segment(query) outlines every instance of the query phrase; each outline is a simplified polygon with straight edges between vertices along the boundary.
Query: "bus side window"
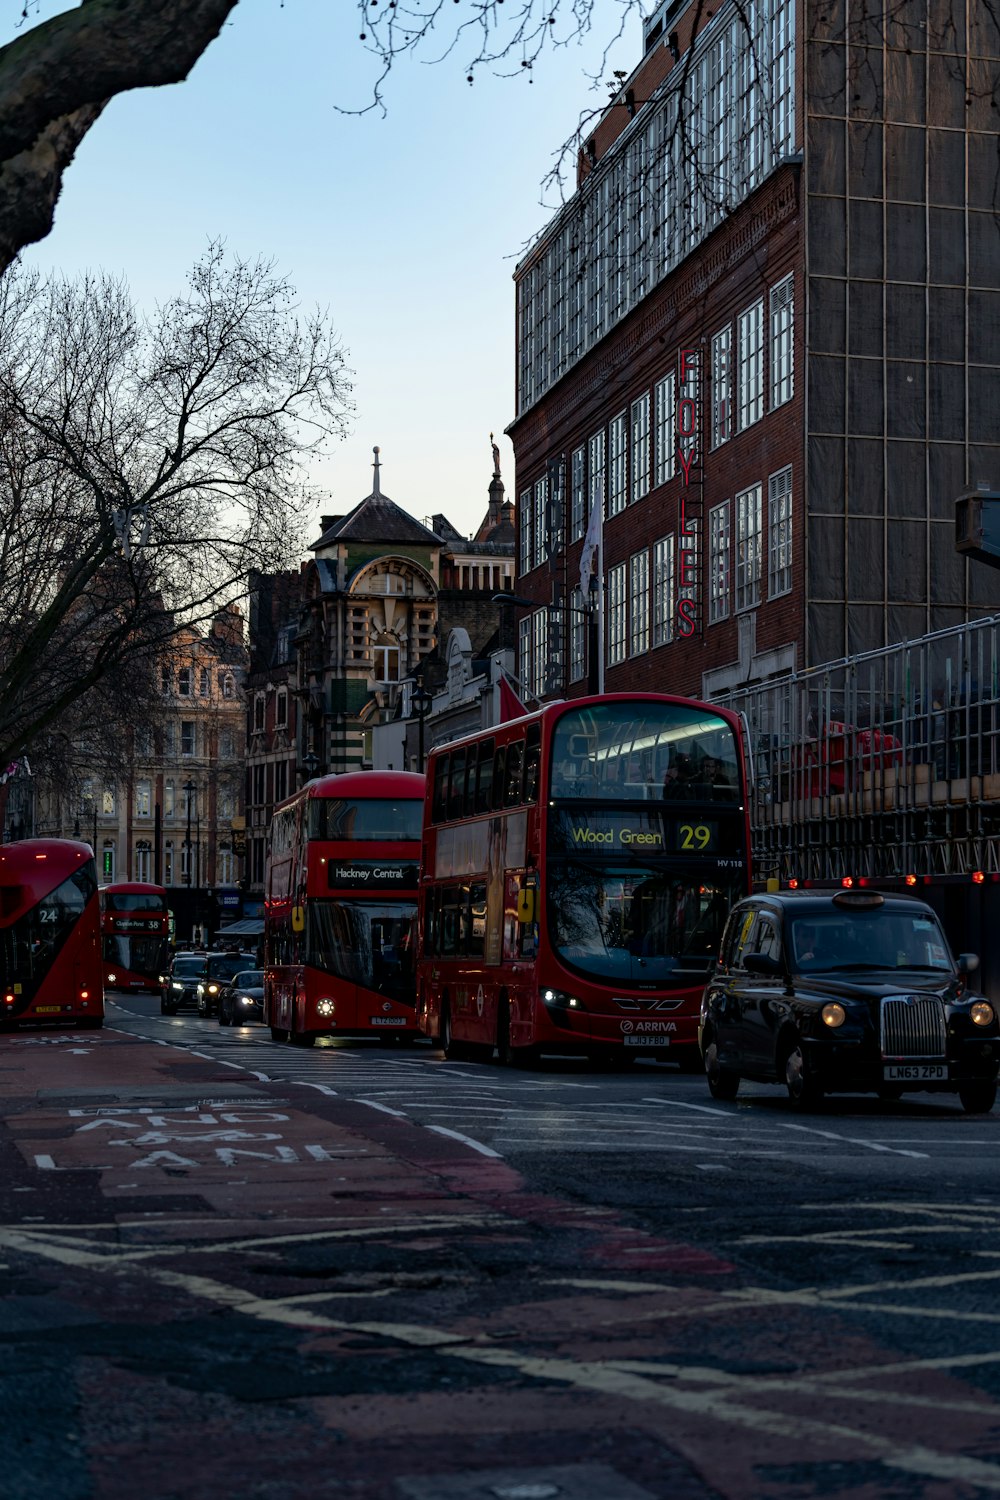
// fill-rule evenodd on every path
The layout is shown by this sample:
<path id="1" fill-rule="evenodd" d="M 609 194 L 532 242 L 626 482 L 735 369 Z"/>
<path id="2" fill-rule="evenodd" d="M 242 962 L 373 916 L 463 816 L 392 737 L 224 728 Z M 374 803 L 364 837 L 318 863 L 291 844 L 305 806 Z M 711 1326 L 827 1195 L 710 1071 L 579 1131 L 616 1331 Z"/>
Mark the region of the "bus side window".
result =
<path id="1" fill-rule="evenodd" d="M 467 752 L 467 758 L 465 788 L 463 803 L 463 816 L 469 817 L 474 815 L 476 808 L 477 751 L 475 746 L 471 746 Z"/>
<path id="2" fill-rule="evenodd" d="M 517 740 L 508 745 L 507 752 L 506 789 L 504 797 L 504 805 L 510 807 L 519 805 L 522 800 L 522 770 L 524 746 L 524 740 Z"/>
<path id="3" fill-rule="evenodd" d="M 432 810 L 432 818 L 435 823 L 446 821 L 448 814 L 448 774 L 449 758 L 448 754 L 443 754 L 435 762 L 433 787 Z"/>
<path id="4" fill-rule="evenodd" d="M 536 802 L 538 797 L 540 758 L 540 728 L 537 724 L 528 728 L 524 774 L 524 800 L 527 804 Z"/>
<path id="5" fill-rule="evenodd" d="M 492 806 L 492 788 L 494 753 L 494 741 L 489 739 L 481 743 L 479 750 L 474 812 L 479 813 L 488 813 Z"/>
<path id="6" fill-rule="evenodd" d="M 466 753 L 463 749 L 452 753 L 451 762 L 450 790 L 448 801 L 448 815 L 450 819 L 458 819 L 463 816 L 465 787 L 465 765 Z"/>
<path id="7" fill-rule="evenodd" d="M 491 810 L 499 810 L 503 805 L 505 786 L 507 747 L 503 745 L 496 748 L 493 769 Z"/>
<path id="8" fill-rule="evenodd" d="M 454 956 L 458 953 L 459 897 L 460 893 L 455 887 L 443 889 L 440 893 L 441 906 L 440 919 L 440 937 L 438 952 L 445 957 Z"/>

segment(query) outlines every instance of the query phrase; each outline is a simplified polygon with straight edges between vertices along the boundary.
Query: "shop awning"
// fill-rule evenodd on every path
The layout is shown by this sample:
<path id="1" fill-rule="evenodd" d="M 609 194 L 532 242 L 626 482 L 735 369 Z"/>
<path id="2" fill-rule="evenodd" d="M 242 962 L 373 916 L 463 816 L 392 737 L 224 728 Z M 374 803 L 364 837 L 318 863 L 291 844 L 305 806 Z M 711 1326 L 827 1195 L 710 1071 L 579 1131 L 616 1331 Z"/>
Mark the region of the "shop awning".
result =
<path id="1" fill-rule="evenodd" d="M 262 936 L 264 929 L 264 924 L 262 919 L 245 918 L 217 930 L 216 937 L 223 938 L 249 936 Z"/>

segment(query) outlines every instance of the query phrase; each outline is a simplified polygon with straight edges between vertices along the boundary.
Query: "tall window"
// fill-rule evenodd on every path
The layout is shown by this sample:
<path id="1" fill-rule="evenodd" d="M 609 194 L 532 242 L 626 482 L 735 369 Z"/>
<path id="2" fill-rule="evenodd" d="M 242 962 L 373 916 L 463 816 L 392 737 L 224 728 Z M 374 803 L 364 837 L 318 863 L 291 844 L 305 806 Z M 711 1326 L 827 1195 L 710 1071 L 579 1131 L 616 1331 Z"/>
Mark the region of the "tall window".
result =
<path id="1" fill-rule="evenodd" d="M 164 756 L 169 759 L 175 755 L 176 751 L 176 726 L 173 720 L 169 720 L 163 724 L 163 748 Z"/>
<path id="2" fill-rule="evenodd" d="M 288 723 L 288 702 L 287 691 L 284 689 L 279 689 L 276 695 L 275 722 L 276 727 L 286 727 Z"/>
<path id="3" fill-rule="evenodd" d="M 165 695 L 169 694 L 172 689 L 172 675 L 171 668 L 167 665 L 162 665 L 160 674 L 161 682 L 161 693 Z"/>
<path id="4" fill-rule="evenodd" d="M 135 729 L 135 753 L 138 759 L 149 759 L 153 753 L 153 738 L 152 729 L 148 726 L 141 726 Z"/>
<path id="5" fill-rule="evenodd" d="M 181 721 L 181 755 L 187 757 L 194 756 L 196 743 L 196 726 L 194 721 Z"/>
<path id="6" fill-rule="evenodd" d="M 173 818 L 175 811 L 175 784 L 172 778 L 164 781 L 164 818 Z"/>
<path id="7" fill-rule="evenodd" d="M 570 681 L 578 681 L 584 677 L 586 666 L 587 613 L 584 607 L 584 596 L 577 585 L 571 594 L 570 628 L 570 652 L 569 675 Z"/>
<path id="8" fill-rule="evenodd" d="M 575 541 L 584 535 L 587 522 L 585 448 L 581 446 L 572 452 L 570 483 L 571 494 L 570 515 L 570 541 Z"/>
<path id="9" fill-rule="evenodd" d="M 609 447 L 610 479 L 608 501 L 608 515 L 613 516 L 623 510 L 627 501 L 626 480 L 627 448 L 627 414 L 623 411 L 613 418 L 610 424 Z"/>
<path id="10" fill-rule="evenodd" d="M 532 570 L 531 520 L 532 516 L 531 505 L 531 490 L 529 489 L 521 493 L 517 517 L 519 536 L 519 570 L 522 575 Z"/>
<path id="11" fill-rule="evenodd" d="M 260 732 L 264 730 L 265 726 L 265 695 L 262 693 L 257 693 L 254 698 L 253 719 L 253 728 L 254 732 Z"/>
<path id="12" fill-rule="evenodd" d="M 656 383 L 654 390 L 654 485 L 659 486 L 669 481 L 674 476 L 675 454 L 674 415 L 675 399 L 675 374 L 671 372 Z"/>
<path id="13" fill-rule="evenodd" d="M 531 645 L 531 615 L 526 615 L 519 620 L 518 661 L 518 669 L 521 686 L 526 693 L 531 693 L 533 679 Z"/>
<path id="14" fill-rule="evenodd" d="M 731 435 L 731 325 L 727 325 L 713 336 L 711 346 L 711 371 L 712 417 L 711 442 L 713 448 L 717 448 L 727 441 Z"/>
<path id="15" fill-rule="evenodd" d="M 615 664 L 625 660 L 627 648 L 627 585 L 626 566 L 624 562 L 609 569 L 607 577 L 608 582 L 607 603 L 607 630 L 608 636 L 607 659 L 609 664 Z"/>
<path id="16" fill-rule="evenodd" d="M 538 567 L 546 561 L 546 543 L 547 539 L 546 520 L 546 510 L 548 486 L 545 476 L 534 484 L 534 508 L 533 525 L 534 535 L 533 566 Z"/>
<path id="17" fill-rule="evenodd" d="M 770 406 L 774 409 L 790 400 L 793 394 L 793 339 L 794 321 L 793 276 L 789 275 L 770 290 Z"/>
<path id="18" fill-rule="evenodd" d="M 759 483 L 736 496 L 736 538 L 735 605 L 737 612 L 757 605 L 760 599 L 762 524 L 762 491 Z"/>
<path id="19" fill-rule="evenodd" d="M 668 643 L 673 639 L 674 622 L 675 568 L 675 538 L 672 534 L 662 538 L 655 543 L 653 550 L 652 635 L 653 647 Z"/>
<path id="20" fill-rule="evenodd" d="M 771 599 L 789 592 L 792 586 L 792 470 L 789 466 L 770 476 L 768 486 L 769 503 L 768 526 L 768 592 Z"/>
<path id="21" fill-rule="evenodd" d="M 219 731 L 219 755 L 222 760 L 230 760 L 234 758 L 235 752 L 235 740 L 234 731 L 231 726 L 222 726 Z"/>
<path id="22" fill-rule="evenodd" d="M 210 690 L 210 675 L 207 667 L 201 667 L 199 677 L 199 695 L 203 697 L 208 697 Z"/>
<path id="23" fill-rule="evenodd" d="M 601 430 L 591 436 L 588 442 L 588 491 L 587 522 L 596 502 L 600 505 L 604 514 L 606 499 L 606 449 L 605 432 Z"/>
<path id="24" fill-rule="evenodd" d="M 630 499 L 634 503 L 644 498 L 649 490 L 650 460 L 650 399 L 648 392 L 631 404 L 630 493 Z"/>
<path id="25" fill-rule="evenodd" d="M 152 810 L 151 803 L 151 782 L 147 779 L 139 779 L 135 784 L 135 817 L 149 818 Z"/>
<path id="26" fill-rule="evenodd" d="M 163 856 L 163 884 L 171 887 L 174 883 L 174 866 L 175 854 L 173 841 L 169 840 L 164 843 Z"/>
<path id="27" fill-rule="evenodd" d="M 741 431 L 758 421 L 763 414 L 763 301 L 759 300 L 739 315 L 738 329 L 739 390 L 738 395 L 739 417 L 739 427 Z"/>
<path id="28" fill-rule="evenodd" d="M 380 636 L 372 648 L 373 668 L 374 680 L 380 682 L 395 682 L 399 681 L 400 651 L 398 643 L 390 636 Z"/>
<path id="29" fill-rule="evenodd" d="M 151 881 L 151 846 L 147 840 L 139 840 L 135 849 L 135 872 L 134 877 L 137 881 L 146 882 Z"/>
<path id="30" fill-rule="evenodd" d="M 632 555 L 629 565 L 630 581 L 630 598 L 631 652 L 633 656 L 646 652 L 649 647 L 649 554 L 647 549 Z"/>
<path id="31" fill-rule="evenodd" d="M 727 618 L 729 614 L 730 522 L 730 507 L 727 501 L 712 508 L 708 513 L 709 571 L 708 623 L 712 624 Z"/>
<path id="32" fill-rule="evenodd" d="M 223 675 L 222 682 L 222 696 L 227 699 L 232 699 L 235 695 L 235 678 L 231 672 L 227 672 Z"/>
<path id="33" fill-rule="evenodd" d="M 190 697 L 192 694 L 192 668 L 189 666 L 184 666 L 178 669 L 177 680 L 177 691 L 179 696 Z"/>
<path id="34" fill-rule="evenodd" d="M 114 881 L 116 877 L 116 852 L 115 843 L 111 840 L 105 840 L 101 852 L 101 880 L 106 883 Z"/>
<path id="35" fill-rule="evenodd" d="M 542 697 L 549 689 L 549 673 L 550 667 L 548 645 L 548 607 L 543 607 L 535 612 L 532 618 L 532 650 L 534 671 L 533 690 L 536 697 Z"/>
<path id="36" fill-rule="evenodd" d="M 233 852 L 231 848 L 224 846 L 217 851 L 217 882 L 221 885 L 235 885 L 235 864 Z"/>

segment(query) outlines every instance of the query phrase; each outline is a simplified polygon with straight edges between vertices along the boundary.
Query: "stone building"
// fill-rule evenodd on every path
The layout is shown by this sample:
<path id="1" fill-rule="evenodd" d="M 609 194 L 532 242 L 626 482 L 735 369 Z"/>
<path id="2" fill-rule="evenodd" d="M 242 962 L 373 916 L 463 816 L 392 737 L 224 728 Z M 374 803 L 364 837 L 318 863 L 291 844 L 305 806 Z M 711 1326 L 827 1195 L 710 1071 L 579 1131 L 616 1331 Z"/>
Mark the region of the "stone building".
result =
<path id="1" fill-rule="evenodd" d="M 294 791 L 310 768 L 302 764 L 299 738 L 300 702 L 297 690 L 296 644 L 305 595 L 305 563 L 300 570 L 268 574 L 257 572 L 250 575 L 249 658 L 246 699 L 247 711 L 246 812 L 244 880 L 252 901 L 262 896 L 267 833 L 274 807 Z"/>

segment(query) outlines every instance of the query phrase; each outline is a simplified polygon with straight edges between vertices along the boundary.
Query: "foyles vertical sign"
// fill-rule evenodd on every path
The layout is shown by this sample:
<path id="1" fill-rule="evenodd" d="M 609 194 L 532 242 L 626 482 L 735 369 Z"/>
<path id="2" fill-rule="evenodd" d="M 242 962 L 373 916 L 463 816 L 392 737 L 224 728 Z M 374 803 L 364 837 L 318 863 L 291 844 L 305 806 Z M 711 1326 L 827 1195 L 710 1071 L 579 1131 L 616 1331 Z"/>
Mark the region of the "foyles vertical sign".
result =
<path id="1" fill-rule="evenodd" d="M 703 435 L 701 382 L 702 366 L 701 350 L 697 348 L 681 348 L 678 354 L 678 364 L 675 451 L 677 467 L 682 483 L 680 498 L 676 620 L 678 636 L 691 637 L 700 631 L 702 610 L 700 579 L 700 552 L 703 517 Z"/>

